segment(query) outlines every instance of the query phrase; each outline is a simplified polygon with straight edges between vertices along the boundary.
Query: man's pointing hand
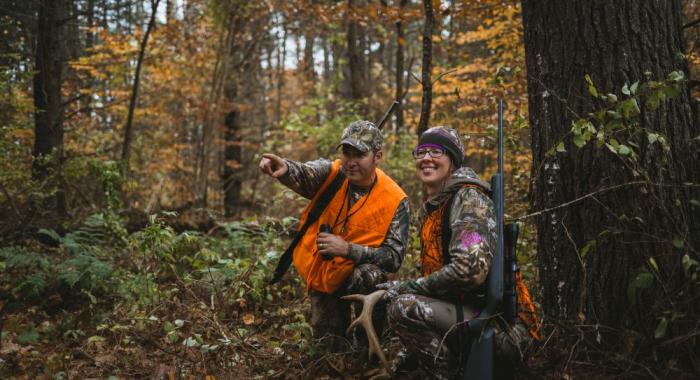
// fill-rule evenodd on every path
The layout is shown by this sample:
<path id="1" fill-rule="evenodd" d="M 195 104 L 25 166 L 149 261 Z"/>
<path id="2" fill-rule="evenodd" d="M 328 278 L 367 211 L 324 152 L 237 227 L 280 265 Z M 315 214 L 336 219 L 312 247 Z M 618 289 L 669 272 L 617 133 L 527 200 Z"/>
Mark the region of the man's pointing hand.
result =
<path id="1" fill-rule="evenodd" d="M 273 154 L 267 153 L 262 155 L 259 165 L 259 169 L 264 173 L 274 178 L 278 178 L 282 176 L 287 173 L 288 167 L 285 161 L 281 158 Z"/>

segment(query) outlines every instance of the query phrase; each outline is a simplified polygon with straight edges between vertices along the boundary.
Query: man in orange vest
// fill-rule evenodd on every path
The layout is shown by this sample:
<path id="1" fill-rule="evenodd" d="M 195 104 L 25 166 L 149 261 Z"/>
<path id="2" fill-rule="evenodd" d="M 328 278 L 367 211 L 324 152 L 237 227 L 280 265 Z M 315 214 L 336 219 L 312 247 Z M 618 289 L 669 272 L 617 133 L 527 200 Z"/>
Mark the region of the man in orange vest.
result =
<path id="1" fill-rule="evenodd" d="M 375 285 L 386 281 L 386 273 L 396 272 L 403 261 L 408 240 L 409 216 L 409 201 L 403 190 L 377 167 L 383 156 L 382 148 L 383 142 L 382 133 L 373 123 L 366 121 L 355 121 L 344 130 L 341 143 L 337 147 L 342 149 L 342 159 L 333 161 L 320 159 L 303 163 L 281 158 L 269 153 L 263 154 L 259 164 L 260 170 L 311 201 L 301 216 L 300 226 L 304 226 L 311 211 L 325 191 L 330 194 L 330 199 L 319 215 L 317 220 L 310 224 L 294 249 L 292 257 L 296 270 L 305 281 L 311 301 L 311 324 L 316 338 L 331 337 L 331 345 L 336 349 L 340 349 L 340 339 L 349 323 L 349 303 L 339 299 L 342 295 L 353 293 L 368 293 L 374 290 Z M 330 233 L 320 231 L 323 224 L 328 226 Z"/>

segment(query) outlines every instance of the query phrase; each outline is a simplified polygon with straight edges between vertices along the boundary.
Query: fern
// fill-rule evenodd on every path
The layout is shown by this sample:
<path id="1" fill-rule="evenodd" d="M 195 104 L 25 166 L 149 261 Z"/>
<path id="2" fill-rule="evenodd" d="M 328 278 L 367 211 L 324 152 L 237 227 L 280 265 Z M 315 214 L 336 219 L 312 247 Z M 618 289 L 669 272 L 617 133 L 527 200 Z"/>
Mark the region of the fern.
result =
<path id="1" fill-rule="evenodd" d="M 6 269 L 24 270 L 25 271 L 37 269 L 41 270 L 45 270 L 50 267 L 50 263 L 46 256 L 32 252 L 24 248 L 16 247 L 4 247 L 0 248 L 0 256 L 4 261 Z"/>
<path id="2" fill-rule="evenodd" d="M 29 297 L 38 297 L 42 295 L 48 287 L 47 282 L 47 274 L 44 272 L 40 272 L 31 274 L 23 279 L 24 280 L 12 290 L 12 291 L 16 298 L 19 295 Z"/>
<path id="3" fill-rule="evenodd" d="M 105 289 L 113 271 L 112 265 L 93 256 L 81 254 L 70 258 L 59 264 L 56 268 L 57 275 L 59 280 L 67 284 L 70 288 L 75 288 L 78 284 L 80 289 L 92 290 L 99 289 L 103 290 Z"/>

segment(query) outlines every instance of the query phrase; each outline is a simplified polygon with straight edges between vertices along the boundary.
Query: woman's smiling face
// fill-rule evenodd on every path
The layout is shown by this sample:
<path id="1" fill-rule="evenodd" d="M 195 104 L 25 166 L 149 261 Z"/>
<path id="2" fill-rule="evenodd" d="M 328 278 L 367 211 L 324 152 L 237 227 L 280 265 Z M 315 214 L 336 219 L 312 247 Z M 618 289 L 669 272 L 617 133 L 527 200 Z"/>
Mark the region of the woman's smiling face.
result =
<path id="1" fill-rule="evenodd" d="M 451 163 L 450 158 L 443 148 L 435 146 L 425 147 L 420 145 L 414 153 L 415 160 L 416 174 L 419 180 L 429 187 L 440 187 L 451 174 Z"/>

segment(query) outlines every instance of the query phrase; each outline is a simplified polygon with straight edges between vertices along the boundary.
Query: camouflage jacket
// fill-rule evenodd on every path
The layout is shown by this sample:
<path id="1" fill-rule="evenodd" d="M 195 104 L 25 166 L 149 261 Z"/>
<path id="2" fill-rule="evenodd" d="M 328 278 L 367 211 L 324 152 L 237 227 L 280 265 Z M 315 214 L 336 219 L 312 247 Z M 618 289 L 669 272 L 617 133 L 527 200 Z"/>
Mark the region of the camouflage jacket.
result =
<path id="1" fill-rule="evenodd" d="M 393 217 L 385 238 L 380 247 L 371 247 L 350 243 L 349 256 L 357 265 L 364 264 L 374 264 L 384 271 L 393 273 L 398 270 L 404 258 L 408 242 L 408 234 L 410 219 L 409 201 L 405 197 L 400 203 Z M 310 199 L 314 196 L 330 173 L 332 161 L 325 159 L 319 159 L 303 163 L 290 160 L 285 160 L 289 170 L 285 175 L 279 178 L 280 182 L 303 197 Z M 367 192 L 368 189 L 356 187 L 351 185 L 348 193 L 350 207 Z"/>
<path id="2" fill-rule="evenodd" d="M 464 167 L 454 172 L 440 193 L 423 204 L 419 214 L 419 223 L 421 227 L 427 216 L 438 209 L 452 197 L 452 202 L 449 209 L 450 215 L 451 239 L 449 245 L 451 262 L 432 273 L 414 280 L 399 282 L 389 289 L 393 295 L 407 293 L 423 295 L 438 298 L 446 297 L 471 290 L 485 281 L 491 265 L 492 258 L 496 248 L 497 233 L 495 211 L 492 200 L 483 192 L 473 187 L 464 187 L 466 178 L 478 178 L 472 169 Z"/>

